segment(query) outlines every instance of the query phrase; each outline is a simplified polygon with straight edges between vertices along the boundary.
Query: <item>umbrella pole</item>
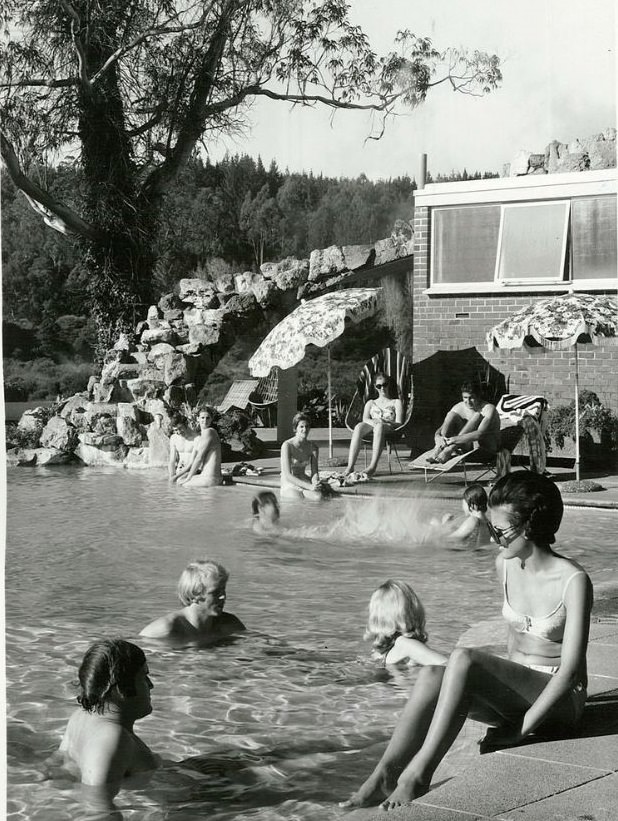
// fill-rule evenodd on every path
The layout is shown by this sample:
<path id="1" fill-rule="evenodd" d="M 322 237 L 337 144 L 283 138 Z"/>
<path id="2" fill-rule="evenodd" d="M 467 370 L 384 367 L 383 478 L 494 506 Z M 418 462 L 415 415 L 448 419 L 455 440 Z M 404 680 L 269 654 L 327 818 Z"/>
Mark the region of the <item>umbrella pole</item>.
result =
<path id="1" fill-rule="evenodd" d="M 329 458 L 333 459 L 333 448 L 332 425 L 332 409 L 331 405 L 332 401 L 331 388 L 331 368 L 330 345 L 327 349 L 328 373 L 327 371 L 328 387 L 328 415 L 329 437 Z"/>
<path id="2" fill-rule="evenodd" d="M 579 395 L 578 357 L 578 347 L 576 341 L 575 346 L 575 466 L 576 480 L 579 484 L 580 478 L 580 449 L 579 426 L 579 405 L 578 401 Z"/>

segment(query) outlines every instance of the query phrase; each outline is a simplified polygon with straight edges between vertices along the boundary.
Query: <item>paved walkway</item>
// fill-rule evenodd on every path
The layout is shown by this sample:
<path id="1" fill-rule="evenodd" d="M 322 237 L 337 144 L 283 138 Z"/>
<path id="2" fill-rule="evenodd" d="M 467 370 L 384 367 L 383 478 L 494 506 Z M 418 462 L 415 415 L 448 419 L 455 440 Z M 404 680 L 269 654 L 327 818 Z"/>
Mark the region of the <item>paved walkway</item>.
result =
<path id="1" fill-rule="evenodd" d="M 506 750 L 467 757 L 468 764 L 455 776 L 440 777 L 440 769 L 436 774 L 435 787 L 411 805 L 386 813 L 375 808 L 355 811 L 343 816 L 353 821 L 374 821 L 387 818 L 397 821 L 556 821 L 618 821 L 618 596 L 595 603 L 588 653 L 589 682 L 588 699 L 578 736 L 558 740 L 539 740 Z M 464 486 L 463 472 L 447 474 L 426 486 L 422 471 L 400 471 L 396 461 L 391 475 L 383 457 L 376 480 L 342 490 L 347 495 L 369 496 L 378 494 L 397 497 L 422 494 L 443 498 L 461 498 Z M 584 476 L 580 478 L 593 478 L 605 489 L 590 493 L 562 493 L 566 506 L 590 506 L 615 510 L 618 530 L 618 474 Z M 265 471 L 261 477 L 247 477 L 240 481 L 263 486 L 279 487 L 279 462 L 274 431 L 262 429 L 258 435 L 273 448 L 268 458 L 258 461 Z M 320 472 L 344 469 L 328 467 L 328 431 L 317 429 L 312 431 L 312 437 L 320 446 Z M 344 461 L 348 451 L 349 431 L 335 430 L 333 457 Z M 549 469 L 559 486 L 574 477 L 572 468 L 556 468 L 550 465 Z M 483 731 L 473 722 L 469 722 L 463 732 L 479 739 Z M 469 481 L 475 473 L 468 471 Z"/>

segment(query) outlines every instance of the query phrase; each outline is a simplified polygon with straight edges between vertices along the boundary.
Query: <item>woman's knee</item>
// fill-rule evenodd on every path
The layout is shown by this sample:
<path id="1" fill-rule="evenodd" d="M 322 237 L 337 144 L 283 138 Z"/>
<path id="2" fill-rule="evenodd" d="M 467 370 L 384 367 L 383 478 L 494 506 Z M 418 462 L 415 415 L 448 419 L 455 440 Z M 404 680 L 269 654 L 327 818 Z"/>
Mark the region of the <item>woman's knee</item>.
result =
<path id="1" fill-rule="evenodd" d="M 462 672 L 467 672 L 475 665 L 476 659 L 476 652 L 474 648 L 458 647 L 453 650 L 450 656 L 447 665 L 447 669 L 452 670 L 456 670 Z"/>

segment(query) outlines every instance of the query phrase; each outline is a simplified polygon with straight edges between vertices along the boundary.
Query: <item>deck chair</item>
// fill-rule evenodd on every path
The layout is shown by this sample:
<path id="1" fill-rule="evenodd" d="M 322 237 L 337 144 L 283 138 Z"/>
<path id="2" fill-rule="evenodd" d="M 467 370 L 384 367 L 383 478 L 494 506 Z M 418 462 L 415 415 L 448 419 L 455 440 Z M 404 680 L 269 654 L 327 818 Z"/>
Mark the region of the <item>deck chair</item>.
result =
<path id="1" fill-rule="evenodd" d="M 273 368 L 268 376 L 260 379 L 257 386 L 250 396 L 249 403 L 254 414 L 261 423 L 262 426 L 266 426 L 265 421 L 268 420 L 268 427 L 272 427 L 272 414 L 278 401 L 278 380 L 279 368 Z"/>
<path id="2" fill-rule="evenodd" d="M 511 456 L 522 440 L 527 444 L 530 455 L 530 469 L 536 472 L 543 473 L 545 469 L 545 457 L 544 434 L 546 423 L 547 400 L 541 396 L 525 396 L 506 394 L 501 397 L 496 406 L 501 423 L 500 446 L 494 459 L 489 460 L 480 458 L 479 451 L 475 449 L 455 456 L 443 464 L 427 462 L 427 458 L 434 454 L 434 446 L 408 464 L 409 469 L 424 469 L 426 483 L 433 481 L 441 475 L 455 470 L 460 464 L 463 468 L 465 486 L 468 482 L 467 469 L 471 467 L 480 468 L 482 473 L 475 475 L 474 480 L 478 481 L 489 473 L 498 478 L 510 472 Z"/>
<path id="3" fill-rule="evenodd" d="M 217 409 L 220 413 L 224 413 L 232 407 L 245 411 L 250 403 L 249 397 L 259 384 L 259 380 L 255 379 L 247 379 L 243 380 L 237 380 L 233 382 L 222 402 Z"/>
<path id="4" fill-rule="evenodd" d="M 403 404 L 404 414 L 402 423 L 386 435 L 385 447 L 387 454 L 389 472 L 392 473 L 392 454 L 394 454 L 399 464 L 400 470 L 404 469 L 396 446 L 403 441 L 411 423 L 413 400 L 412 369 L 405 356 L 392 348 L 385 348 L 370 359 L 364 366 L 357 381 L 357 389 L 347 411 L 345 421 L 346 426 L 351 432 L 362 418 L 365 405 L 368 400 L 376 398 L 376 393 L 373 387 L 374 376 L 378 373 L 383 373 L 392 378 L 397 387 L 398 395 Z M 367 447 L 372 444 L 372 434 L 363 439 L 365 466 L 367 468 Z"/>

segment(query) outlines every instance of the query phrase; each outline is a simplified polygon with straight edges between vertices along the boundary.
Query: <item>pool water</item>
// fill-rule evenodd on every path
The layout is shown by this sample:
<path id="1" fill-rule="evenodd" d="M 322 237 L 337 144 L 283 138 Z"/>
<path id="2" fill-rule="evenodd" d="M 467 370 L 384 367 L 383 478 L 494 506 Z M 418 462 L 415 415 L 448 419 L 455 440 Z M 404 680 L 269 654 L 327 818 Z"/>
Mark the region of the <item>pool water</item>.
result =
<path id="1" fill-rule="evenodd" d="M 50 820 L 83 817 L 80 788 L 64 770 L 47 766 L 74 706 L 76 670 L 86 649 L 96 638 L 121 636 L 137 642 L 146 652 L 154 683 L 152 715 L 135 725 L 138 733 L 167 763 L 144 784 L 121 790 L 115 802 L 125 819 L 294 819 L 311 821 L 340 817 L 337 801 L 348 796 L 375 764 L 416 675 L 413 668 L 391 673 L 378 668 L 362 638 L 370 593 L 387 578 L 401 578 L 411 583 L 426 607 L 430 645 L 447 653 L 471 625 L 495 625 L 501 604 L 492 550 L 451 550 L 428 539 L 428 517 L 458 511 L 459 505 L 426 497 L 403 501 L 337 500 L 320 504 L 285 502 L 281 520 L 292 532 L 272 540 L 253 534 L 250 518 L 251 489 L 239 487 L 188 490 L 168 485 L 163 473 L 64 468 L 9 471 L 7 495 L 6 582 L 6 648 L 9 818 Z M 175 587 L 180 572 L 191 559 L 207 557 L 221 561 L 230 571 L 226 609 L 236 614 L 250 629 L 241 637 L 211 648 L 177 647 L 136 637 L 143 626 L 157 616 L 176 608 Z M 614 575 L 615 512 L 567 510 L 562 528 L 561 551 L 583 563 L 596 585 Z"/>

